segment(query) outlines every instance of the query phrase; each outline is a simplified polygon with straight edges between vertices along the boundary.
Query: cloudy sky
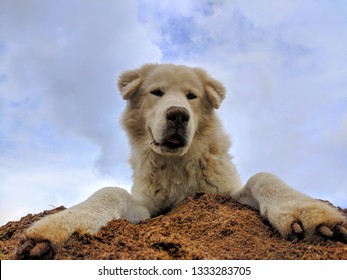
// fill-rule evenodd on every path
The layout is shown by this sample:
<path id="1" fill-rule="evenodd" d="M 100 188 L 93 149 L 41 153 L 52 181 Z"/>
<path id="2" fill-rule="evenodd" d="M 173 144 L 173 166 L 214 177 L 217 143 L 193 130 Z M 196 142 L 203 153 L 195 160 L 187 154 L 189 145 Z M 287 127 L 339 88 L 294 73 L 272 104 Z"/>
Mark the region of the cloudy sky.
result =
<path id="1" fill-rule="evenodd" d="M 325 1 L 308 0 L 276 1 L 226 1 L 221 0 L 183 1 L 116 1 L 106 0 L 98 1 L 0 0 L 0 225 L 30 213 L 36 213 L 59 205 L 71 206 L 87 197 L 102 186 L 116 185 L 131 189 L 131 172 L 127 161 L 129 150 L 126 138 L 119 124 L 120 115 L 125 105 L 116 87 L 117 77 L 122 71 L 135 68 L 147 62 L 171 62 L 203 67 L 226 86 L 228 94 L 218 113 L 234 143 L 231 152 L 243 181 L 258 171 L 268 171 L 277 174 L 291 185 L 314 197 L 326 199 L 347 208 L 347 2 L 343 0 Z"/>

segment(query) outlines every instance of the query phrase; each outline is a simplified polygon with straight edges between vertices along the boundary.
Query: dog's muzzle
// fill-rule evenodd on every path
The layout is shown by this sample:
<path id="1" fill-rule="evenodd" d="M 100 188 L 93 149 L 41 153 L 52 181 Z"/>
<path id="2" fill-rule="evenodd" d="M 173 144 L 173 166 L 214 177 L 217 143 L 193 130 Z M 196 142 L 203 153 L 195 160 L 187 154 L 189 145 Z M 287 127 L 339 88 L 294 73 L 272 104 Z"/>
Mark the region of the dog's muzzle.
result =
<path id="1" fill-rule="evenodd" d="M 174 152 L 183 147 L 187 145 L 187 127 L 190 117 L 188 110 L 182 107 L 172 106 L 167 110 L 165 115 L 166 119 L 166 126 L 163 133 L 163 136 L 160 142 L 152 141 L 156 146 L 160 146 L 164 151 L 169 152 Z"/>

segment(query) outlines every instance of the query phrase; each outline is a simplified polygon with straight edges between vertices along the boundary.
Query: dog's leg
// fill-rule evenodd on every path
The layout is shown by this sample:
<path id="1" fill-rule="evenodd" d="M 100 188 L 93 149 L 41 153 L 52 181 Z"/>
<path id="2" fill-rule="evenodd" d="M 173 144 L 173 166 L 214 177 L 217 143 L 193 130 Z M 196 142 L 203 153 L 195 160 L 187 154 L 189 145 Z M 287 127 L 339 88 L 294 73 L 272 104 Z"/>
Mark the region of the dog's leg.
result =
<path id="1" fill-rule="evenodd" d="M 246 185 L 235 198 L 241 203 L 248 205 L 259 210 L 262 217 L 269 221 L 281 234 L 284 237 L 291 240 L 296 239 L 314 240 L 322 237 L 334 239 L 347 243 L 347 219 L 340 211 L 327 203 L 316 200 L 306 195 L 295 190 L 287 185 L 281 180 L 272 174 L 266 173 L 260 173 L 250 178 Z"/>
<path id="2" fill-rule="evenodd" d="M 16 256 L 19 259 L 32 258 L 53 258 L 57 250 L 74 232 L 94 234 L 98 232 L 101 227 L 107 224 L 109 220 L 122 218 L 127 219 L 131 222 L 136 223 L 150 217 L 148 210 L 135 202 L 131 195 L 126 190 L 116 187 L 106 187 L 96 192 L 85 201 L 63 211 L 52 215 L 47 216 L 36 222 L 30 227 L 26 231 L 17 249 Z"/>

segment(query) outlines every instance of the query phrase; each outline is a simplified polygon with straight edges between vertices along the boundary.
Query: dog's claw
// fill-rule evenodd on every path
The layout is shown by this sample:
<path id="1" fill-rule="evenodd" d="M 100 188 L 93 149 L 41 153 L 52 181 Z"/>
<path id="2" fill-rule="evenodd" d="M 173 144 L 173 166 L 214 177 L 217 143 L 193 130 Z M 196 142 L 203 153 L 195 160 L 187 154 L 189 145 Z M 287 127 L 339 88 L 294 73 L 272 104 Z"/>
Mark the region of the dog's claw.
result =
<path id="1" fill-rule="evenodd" d="M 328 227 L 324 225 L 322 225 L 318 227 L 317 231 L 323 236 L 328 238 L 332 238 L 334 235 L 333 231 Z"/>
<path id="2" fill-rule="evenodd" d="M 292 225 L 292 228 L 295 233 L 295 234 L 299 234 L 303 233 L 303 231 L 302 227 L 298 222 L 294 222 Z"/>
<path id="3" fill-rule="evenodd" d="M 293 222 L 291 226 L 292 230 L 292 231 L 287 237 L 288 240 L 295 242 L 297 242 L 303 238 L 304 232 L 304 231 L 300 223 L 298 222 Z"/>
<path id="4" fill-rule="evenodd" d="M 338 225 L 335 227 L 336 235 L 338 239 L 339 240 L 344 243 L 347 243 L 347 229 L 343 226 Z"/>

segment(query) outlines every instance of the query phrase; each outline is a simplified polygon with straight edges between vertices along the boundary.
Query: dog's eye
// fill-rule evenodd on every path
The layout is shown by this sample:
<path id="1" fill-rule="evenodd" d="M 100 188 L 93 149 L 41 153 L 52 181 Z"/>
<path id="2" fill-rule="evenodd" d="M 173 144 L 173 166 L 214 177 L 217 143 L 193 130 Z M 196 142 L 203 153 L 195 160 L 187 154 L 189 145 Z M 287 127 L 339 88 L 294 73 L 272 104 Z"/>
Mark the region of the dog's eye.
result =
<path id="1" fill-rule="evenodd" d="M 164 92 L 159 89 L 151 91 L 151 95 L 152 94 L 156 96 L 162 97 L 164 94 Z"/>
<path id="2" fill-rule="evenodd" d="M 189 93 L 186 95 L 187 99 L 191 100 L 197 98 L 197 96 L 192 93 Z"/>

